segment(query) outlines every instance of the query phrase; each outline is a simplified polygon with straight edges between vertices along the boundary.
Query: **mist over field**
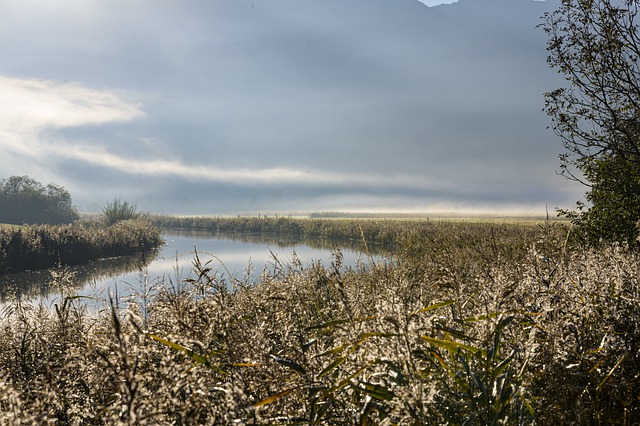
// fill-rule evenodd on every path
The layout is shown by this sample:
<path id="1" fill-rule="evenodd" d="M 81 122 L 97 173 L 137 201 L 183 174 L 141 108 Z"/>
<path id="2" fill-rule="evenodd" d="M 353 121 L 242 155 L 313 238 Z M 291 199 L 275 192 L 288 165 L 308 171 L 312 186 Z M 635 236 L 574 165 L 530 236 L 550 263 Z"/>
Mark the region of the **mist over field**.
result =
<path id="1" fill-rule="evenodd" d="M 561 147 L 543 111 L 543 93 L 560 86 L 563 80 L 546 66 L 546 35 L 536 27 L 545 11 L 553 9 L 558 1 L 508 0 L 466 0 L 430 7 L 416 0 L 275 0 L 153 1 L 93 3 L 65 0 L 50 4 L 32 0 L 10 0 L 0 4 L 0 109 L 0 165 L 4 175 L 28 175 L 44 183 L 55 182 L 68 189 L 80 211 L 98 211 L 105 202 L 118 196 L 136 203 L 140 209 L 163 213 L 214 214 L 251 212 L 350 211 L 531 211 L 538 214 L 574 203 L 583 189 L 556 175 Z"/>

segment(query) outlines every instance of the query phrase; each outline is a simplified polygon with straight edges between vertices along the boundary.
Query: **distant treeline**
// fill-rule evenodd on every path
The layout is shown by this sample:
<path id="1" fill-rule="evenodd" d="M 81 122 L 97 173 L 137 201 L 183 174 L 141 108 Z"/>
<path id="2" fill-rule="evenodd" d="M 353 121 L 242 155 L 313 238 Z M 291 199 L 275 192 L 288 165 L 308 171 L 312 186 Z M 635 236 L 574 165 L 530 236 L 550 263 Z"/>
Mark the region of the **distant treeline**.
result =
<path id="1" fill-rule="evenodd" d="M 27 176 L 12 176 L 12 177 L 0 180 L 0 223 L 19 224 L 59 224 L 70 223 L 78 219 L 78 214 L 72 204 L 71 196 L 67 190 L 61 186 L 51 183 L 45 186 L 31 178 Z"/>
<path id="2" fill-rule="evenodd" d="M 18 227 L 0 227 L 0 273 L 17 272 L 28 270 L 46 269 L 60 265 L 73 265 L 85 263 L 100 258 L 132 254 L 158 247 L 162 242 L 158 229 L 145 221 L 123 221 L 108 227 L 92 227 L 88 228 L 78 224 L 53 226 L 49 225 L 37 225 Z"/>

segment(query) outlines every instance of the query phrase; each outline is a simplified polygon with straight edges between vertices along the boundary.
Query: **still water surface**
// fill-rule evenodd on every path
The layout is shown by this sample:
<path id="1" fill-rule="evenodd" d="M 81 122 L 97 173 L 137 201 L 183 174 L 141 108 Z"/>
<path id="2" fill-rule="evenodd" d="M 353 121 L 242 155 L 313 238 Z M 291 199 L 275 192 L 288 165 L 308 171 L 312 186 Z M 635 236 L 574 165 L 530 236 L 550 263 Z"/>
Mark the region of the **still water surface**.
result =
<path id="1" fill-rule="evenodd" d="M 366 256 L 352 249 L 345 249 L 338 244 L 318 243 L 313 246 L 301 242 L 278 237 L 259 235 L 247 235 L 221 236 L 205 232 L 183 231 L 166 231 L 162 234 L 166 244 L 157 251 L 138 255 L 99 260 L 87 265 L 82 265 L 70 268 L 74 275 L 74 284 L 81 295 L 106 297 L 109 291 L 125 295 L 132 290 L 140 290 L 141 286 L 153 284 L 160 281 L 175 285 L 188 278 L 194 278 L 193 263 L 196 251 L 202 263 L 209 262 L 208 266 L 215 270 L 229 282 L 234 277 L 242 280 L 248 276 L 249 281 L 256 281 L 265 268 L 272 269 L 277 261 L 286 264 L 291 262 L 295 254 L 305 266 L 319 261 L 328 266 L 332 259 L 334 249 L 339 247 L 342 253 L 344 266 L 353 266 Z M 50 299 L 55 296 L 49 286 L 52 279 L 52 272 L 47 270 L 15 274 L 0 275 L 0 296 L 5 296 L 6 289 L 10 286 L 17 288 L 17 292 L 30 299 Z"/>

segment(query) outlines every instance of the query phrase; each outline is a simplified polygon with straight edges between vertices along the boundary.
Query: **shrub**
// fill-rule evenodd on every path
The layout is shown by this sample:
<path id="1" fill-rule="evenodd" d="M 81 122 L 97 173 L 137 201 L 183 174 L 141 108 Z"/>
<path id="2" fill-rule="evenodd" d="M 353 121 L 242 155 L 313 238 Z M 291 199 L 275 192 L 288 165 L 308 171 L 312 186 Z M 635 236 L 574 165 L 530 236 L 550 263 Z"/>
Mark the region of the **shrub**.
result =
<path id="1" fill-rule="evenodd" d="M 102 211 L 106 225 L 112 225 L 120 221 L 129 220 L 137 220 L 142 215 L 137 210 L 137 204 L 131 204 L 118 198 L 117 198 L 110 202 L 107 202 Z"/>

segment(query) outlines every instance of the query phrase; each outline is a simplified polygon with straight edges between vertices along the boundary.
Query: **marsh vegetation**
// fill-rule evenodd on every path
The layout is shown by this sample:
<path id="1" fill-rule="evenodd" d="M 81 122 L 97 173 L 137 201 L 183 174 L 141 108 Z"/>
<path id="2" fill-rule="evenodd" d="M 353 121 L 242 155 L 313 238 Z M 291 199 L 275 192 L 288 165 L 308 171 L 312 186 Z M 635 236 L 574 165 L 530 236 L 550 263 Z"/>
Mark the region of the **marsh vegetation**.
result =
<path id="1" fill-rule="evenodd" d="M 153 249 L 162 243 L 159 231 L 148 222 L 131 220 L 119 222 L 111 226 L 88 226 L 78 223 L 66 225 L 56 225 L 4 226 L 0 227 L 0 274 L 50 268 L 57 266 L 75 265 L 101 258 L 127 255 Z"/>
<path id="2" fill-rule="evenodd" d="M 65 266 L 66 272 L 72 274 L 79 296 L 103 296 L 112 290 L 124 294 L 159 280 L 171 281 L 175 284 L 192 276 L 192 261 L 196 253 L 205 262 L 211 260 L 213 268 L 230 280 L 256 280 L 265 268 L 276 262 L 289 262 L 293 255 L 304 264 L 320 261 L 328 266 L 332 251 L 339 248 L 347 265 L 354 265 L 358 259 L 366 256 L 363 251 L 362 244 L 342 243 L 335 241 L 305 241 L 295 237 L 266 234 L 216 234 L 202 230 L 161 229 L 162 246 L 150 250 L 129 255 L 95 259 L 79 265 Z M 27 298 L 50 298 L 55 296 L 57 290 L 49 285 L 53 270 L 31 270 L 20 273 L 0 274 L 0 304 L 10 292 L 16 292 Z M 380 252 L 374 244 L 369 252 L 374 256 L 380 256 Z"/>
<path id="3" fill-rule="evenodd" d="M 385 261 L 364 261 L 353 267 L 346 267 L 338 250 L 329 264 L 276 263 L 253 282 L 229 281 L 199 257 L 193 258 L 194 277 L 177 286 L 159 282 L 153 292 L 141 291 L 128 298 L 108 297 L 96 310 L 76 296 L 71 277 L 60 274 L 54 280 L 60 295 L 51 306 L 34 306 L 17 299 L 5 304 L 0 331 L 0 423 L 9 424 L 582 424 L 605 423 L 631 424 L 639 420 L 638 396 L 640 369 L 638 254 L 615 244 L 595 250 L 573 244 L 568 227 L 550 223 L 534 226 L 448 222 L 332 221 L 333 226 L 358 237 L 369 232 L 387 236 L 394 249 Z M 280 224 L 293 230 L 310 225 L 287 219 Z"/>

